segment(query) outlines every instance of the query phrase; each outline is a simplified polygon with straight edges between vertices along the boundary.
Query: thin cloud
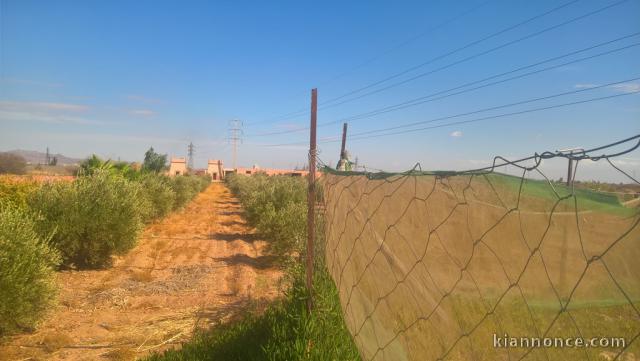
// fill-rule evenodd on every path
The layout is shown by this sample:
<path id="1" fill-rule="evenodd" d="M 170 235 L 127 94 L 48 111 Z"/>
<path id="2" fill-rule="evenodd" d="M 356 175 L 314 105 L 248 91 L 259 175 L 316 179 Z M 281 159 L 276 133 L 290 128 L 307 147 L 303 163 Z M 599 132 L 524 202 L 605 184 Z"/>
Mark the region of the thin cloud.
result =
<path id="1" fill-rule="evenodd" d="M 640 160 L 630 159 L 615 159 L 611 161 L 617 165 L 635 167 L 640 166 Z"/>
<path id="2" fill-rule="evenodd" d="M 619 92 L 626 93 L 632 93 L 640 91 L 640 83 L 621 83 L 623 84 L 618 84 L 609 86 L 608 88 L 612 89 Z"/>
<path id="3" fill-rule="evenodd" d="M 456 130 L 458 131 L 454 131 L 449 134 L 452 137 L 456 137 L 454 138 L 460 137 L 464 136 L 463 135 L 462 131 Z"/>
<path id="4" fill-rule="evenodd" d="M 623 83 L 611 85 L 606 87 L 608 89 L 616 92 L 625 93 L 634 93 L 640 91 L 640 83 L 635 83 L 631 82 L 629 83 Z M 600 85 L 596 84 L 587 83 L 585 84 L 575 84 L 573 88 L 580 89 L 585 89 L 597 87 Z"/>
<path id="5" fill-rule="evenodd" d="M 10 111 L 31 112 L 83 112 L 89 110 L 89 107 L 85 105 L 66 103 L 42 102 L 28 102 L 6 101 L 0 101 L 0 110 Z"/>
<path id="6" fill-rule="evenodd" d="M 78 104 L 46 102 L 28 102 L 6 101 L 0 101 L 0 121 L 38 122 L 56 124 L 69 124 L 88 125 L 105 124 L 102 122 L 77 115 L 91 109 L 87 106 Z"/>
<path id="7" fill-rule="evenodd" d="M 155 111 L 147 109 L 137 109 L 133 110 L 130 110 L 129 113 L 133 115 L 146 117 L 150 117 L 155 115 L 156 113 Z"/>
<path id="8" fill-rule="evenodd" d="M 597 84 L 594 84 L 589 83 L 585 84 L 576 84 L 575 83 L 574 88 L 579 89 L 583 89 L 592 88 L 597 86 Z"/>
<path id="9" fill-rule="evenodd" d="M 127 95 L 126 97 L 128 100 L 140 102 L 145 103 L 156 104 L 162 102 L 158 99 L 152 98 L 140 95 L 130 94 L 132 95 Z"/>
<path id="10" fill-rule="evenodd" d="M 52 88 L 59 88 L 65 86 L 61 83 L 56 83 L 37 81 L 26 79 L 11 78 L 1 79 L 0 81 L 4 83 L 15 84 L 35 86 L 45 87 Z"/>
<path id="11" fill-rule="evenodd" d="M 71 116 L 63 114 L 51 114 L 28 112 L 10 111 L 0 110 L 0 121 L 29 122 L 37 122 L 53 124 L 65 124 L 88 125 L 100 125 L 106 123 L 99 121 L 75 116 Z"/>

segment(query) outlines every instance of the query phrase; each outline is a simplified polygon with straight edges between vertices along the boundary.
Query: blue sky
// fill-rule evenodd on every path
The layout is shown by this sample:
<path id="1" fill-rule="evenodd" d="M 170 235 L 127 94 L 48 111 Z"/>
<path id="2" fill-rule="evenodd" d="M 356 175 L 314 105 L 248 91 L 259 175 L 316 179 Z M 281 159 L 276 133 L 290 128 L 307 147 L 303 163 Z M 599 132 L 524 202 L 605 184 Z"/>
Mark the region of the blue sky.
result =
<path id="1" fill-rule="evenodd" d="M 509 0 L 312 2 L 308 1 L 56 1 L 0 0 L 0 149 L 46 149 L 81 158 L 95 152 L 104 157 L 140 160 L 149 145 L 169 155 L 184 156 L 190 140 L 197 146 L 196 166 L 203 166 L 207 158 L 220 158 L 230 164 L 232 151 L 226 139 L 230 119 L 242 119 L 245 137 L 239 149 L 239 164 L 286 168 L 306 162 L 305 145 L 265 146 L 308 141 L 305 131 L 267 136 L 259 135 L 308 126 L 308 111 L 290 118 L 281 115 L 309 108 L 309 90 L 317 86 L 320 104 L 435 58 L 566 3 L 565 7 L 411 71 L 392 80 L 345 98 L 349 99 L 425 72 L 433 72 L 415 80 L 333 107 L 319 107 L 319 123 L 337 122 L 318 129 L 321 140 L 341 133 L 341 119 L 437 92 L 640 32 L 640 0 L 629 0 L 563 26 L 558 24 L 619 2 L 614 0 L 546 1 Z M 559 148 L 596 146 L 640 133 L 640 79 L 591 90 L 587 88 L 640 77 L 640 48 L 640 34 L 527 70 L 537 69 L 628 46 L 632 47 L 536 74 L 397 111 L 349 122 L 351 134 L 462 113 L 580 89 L 584 92 L 449 120 L 454 121 L 619 94 L 627 95 L 601 101 L 406 134 L 350 141 L 349 152 L 368 167 L 392 170 L 407 169 L 419 161 L 425 169 L 465 169 L 489 162 L 494 155 L 517 157 Z M 336 164 L 340 143 L 320 143 L 321 159 Z M 634 153 L 621 160 L 629 170 L 640 169 L 640 154 Z M 554 29 L 484 54 L 480 53 L 556 25 Z M 473 55 L 474 59 L 451 65 Z"/>

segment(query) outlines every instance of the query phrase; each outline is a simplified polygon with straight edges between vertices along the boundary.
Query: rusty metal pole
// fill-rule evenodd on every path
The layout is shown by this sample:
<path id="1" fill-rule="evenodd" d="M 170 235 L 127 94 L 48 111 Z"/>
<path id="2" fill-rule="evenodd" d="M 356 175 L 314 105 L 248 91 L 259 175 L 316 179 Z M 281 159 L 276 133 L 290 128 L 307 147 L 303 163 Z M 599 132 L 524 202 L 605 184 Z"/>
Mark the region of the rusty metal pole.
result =
<path id="1" fill-rule="evenodd" d="M 345 149 L 346 147 L 346 141 L 347 127 L 348 127 L 347 123 L 344 123 L 343 125 L 342 140 L 340 156 L 340 159 L 346 159 Z"/>
<path id="2" fill-rule="evenodd" d="M 313 267 L 314 251 L 315 229 L 315 187 L 316 165 L 316 149 L 317 105 L 317 89 L 313 88 L 311 94 L 311 108 L 310 131 L 309 169 L 308 182 L 308 199 L 307 197 L 308 209 L 307 228 L 308 234 L 306 251 L 306 284 L 309 294 L 307 301 L 307 310 L 310 314 L 313 306 Z"/>

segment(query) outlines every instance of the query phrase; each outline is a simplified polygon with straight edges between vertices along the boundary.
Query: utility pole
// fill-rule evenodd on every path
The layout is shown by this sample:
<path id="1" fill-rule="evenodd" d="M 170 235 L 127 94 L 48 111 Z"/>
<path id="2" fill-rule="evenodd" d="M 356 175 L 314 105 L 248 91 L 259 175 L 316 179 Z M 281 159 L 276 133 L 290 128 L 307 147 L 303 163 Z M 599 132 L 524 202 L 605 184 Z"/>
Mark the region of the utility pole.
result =
<path id="1" fill-rule="evenodd" d="M 347 129 L 348 126 L 346 122 L 343 124 L 342 141 L 341 146 L 340 159 L 346 159 L 346 153 L 345 153 Z"/>
<path id="2" fill-rule="evenodd" d="M 341 148 L 339 161 L 338 161 L 336 169 L 342 171 L 350 171 L 351 167 L 349 163 L 346 148 L 347 123 L 346 122 L 343 124 L 342 139 Z"/>
<path id="3" fill-rule="evenodd" d="M 237 119 L 229 121 L 229 140 L 232 144 L 233 150 L 233 169 L 237 169 L 237 150 L 238 142 L 242 142 L 242 134 L 243 136 L 242 127 L 242 121 Z"/>
<path id="4" fill-rule="evenodd" d="M 194 159 L 195 147 L 191 141 L 190 144 L 188 146 L 188 163 L 187 165 L 189 170 L 192 170 L 194 167 Z"/>
<path id="5" fill-rule="evenodd" d="M 568 168 L 567 175 L 566 186 L 571 186 L 571 185 L 574 180 L 573 178 L 575 170 L 574 167 L 574 163 L 573 154 L 577 153 L 584 152 L 584 148 L 570 148 L 566 149 L 563 149 L 555 152 L 562 154 L 567 155 L 568 163 Z"/>
<path id="6" fill-rule="evenodd" d="M 47 147 L 46 150 L 46 154 L 45 165 L 49 166 L 51 162 L 50 155 L 49 147 Z"/>
<path id="7" fill-rule="evenodd" d="M 308 234 L 306 252 L 306 285 L 309 293 L 307 301 L 307 310 L 310 314 L 313 306 L 313 267 L 314 251 L 315 229 L 315 184 L 316 162 L 317 147 L 316 140 L 317 114 L 317 88 L 311 90 L 311 108 L 310 131 L 309 169 L 308 182 L 308 196 L 307 200 L 308 206 L 307 228 Z"/>

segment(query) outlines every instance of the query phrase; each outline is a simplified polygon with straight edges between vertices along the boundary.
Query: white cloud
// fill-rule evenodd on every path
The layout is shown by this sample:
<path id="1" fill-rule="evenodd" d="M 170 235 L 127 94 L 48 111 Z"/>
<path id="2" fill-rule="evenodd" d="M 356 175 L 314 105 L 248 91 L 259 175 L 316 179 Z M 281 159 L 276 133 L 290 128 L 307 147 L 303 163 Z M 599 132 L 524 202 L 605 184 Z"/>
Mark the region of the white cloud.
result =
<path id="1" fill-rule="evenodd" d="M 640 83 L 621 83 L 617 84 L 606 86 L 606 88 L 617 92 L 628 93 L 640 92 Z M 587 89 L 601 86 L 598 84 L 585 83 L 587 84 L 575 84 L 573 88 L 580 89 Z"/>
<path id="2" fill-rule="evenodd" d="M 640 83 L 622 83 L 620 84 L 612 85 L 607 88 L 609 88 L 619 92 L 626 93 L 631 93 L 640 91 Z"/>
<path id="3" fill-rule="evenodd" d="M 612 159 L 612 162 L 617 165 L 624 166 L 636 167 L 640 166 L 640 160 L 630 159 L 631 158 L 627 159 L 622 158 L 620 159 Z"/>
<path id="4" fill-rule="evenodd" d="M 26 79 L 11 78 L 8 78 L 0 80 L 5 83 L 14 84 L 26 85 L 37 86 L 53 88 L 58 88 L 63 87 L 63 84 L 59 83 L 53 83 L 47 82 L 37 81 Z"/>
<path id="5" fill-rule="evenodd" d="M 85 118 L 77 114 L 82 113 L 90 109 L 87 105 L 65 103 L 39 102 L 0 101 L 0 121 L 38 122 L 56 124 L 80 124 L 84 125 L 91 124 L 103 124 L 103 122 Z"/>
<path id="6" fill-rule="evenodd" d="M 156 113 L 155 111 L 147 109 L 137 109 L 133 110 L 130 110 L 129 113 L 133 115 L 140 116 L 149 117 L 155 115 Z"/>
<path id="7" fill-rule="evenodd" d="M 65 115 L 66 114 L 51 114 L 31 112 L 10 111 L 0 110 L 0 121 L 28 122 L 28 121 L 45 123 L 56 124 L 67 124 L 90 125 L 95 125 L 104 124 L 104 122 L 89 119 L 81 117 Z"/>
<path id="8" fill-rule="evenodd" d="M 576 84 L 575 83 L 574 88 L 581 89 L 592 88 L 597 86 L 597 84 L 587 83 L 585 84 Z"/>
<path id="9" fill-rule="evenodd" d="M 462 137 L 463 135 L 462 131 L 457 130 L 452 132 L 449 135 L 452 137 Z"/>
<path id="10" fill-rule="evenodd" d="M 65 103 L 43 102 L 28 102 L 6 101 L 0 101 L 0 110 L 26 112 L 75 112 L 83 112 L 89 110 L 88 106 L 84 105 Z"/>
<path id="11" fill-rule="evenodd" d="M 131 94 L 133 95 L 127 95 L 126 97 L 128 100 L 146 103 L 150 103 L 154 104 L 162 102 L 158 99 L 147 97 L 146 96 Z"/>

